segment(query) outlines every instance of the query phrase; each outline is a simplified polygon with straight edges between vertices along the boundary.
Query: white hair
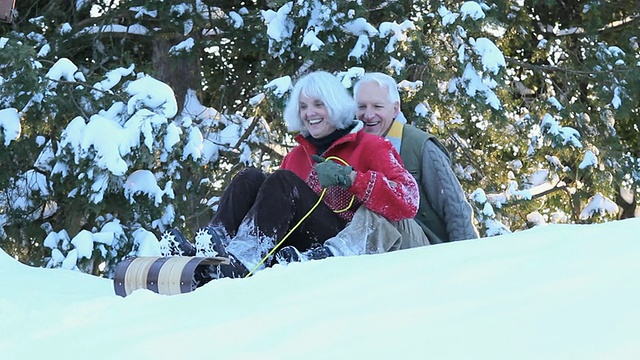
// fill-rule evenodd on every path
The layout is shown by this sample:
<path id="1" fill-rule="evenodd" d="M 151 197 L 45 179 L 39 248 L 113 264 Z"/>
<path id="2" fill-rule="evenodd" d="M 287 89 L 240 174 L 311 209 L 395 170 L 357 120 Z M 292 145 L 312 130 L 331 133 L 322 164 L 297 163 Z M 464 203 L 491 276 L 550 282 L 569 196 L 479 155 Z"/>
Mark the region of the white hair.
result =
<path id="1" fill-rule="evenodd" d="M 354 96 L 356 96 L 362 84 L 374 82 L 378 84 L 381 88 L 386 90 L 388 94 L 388 99 L 392 103 L 398 102 L 399 103 L 401 102 L 400 95 L 398 90 L 396 81 L 390 76 L 386 74 L 378 72 L 374 72 L 370 73 L 366 73 L 363 77 L 358 80 L 354 86 Z"/>
<path id="2" fill-rule="evenodd" d="M 329 122 L 337 129 L 345 129 L 354 122 L 357 108 L 356 103 L 337 77 L 325 71 L 315 71 L 304 76 L 297 81 L 292 91 L 284 111 L 284 120 L 289 130 L 293 132 L 301 132 L 305 137 L 309 135 L 305 125 L 300 115 L 300 96 L 303 95 L 310 98 L 316 98 L 323 102 L 329 114 Z"/>

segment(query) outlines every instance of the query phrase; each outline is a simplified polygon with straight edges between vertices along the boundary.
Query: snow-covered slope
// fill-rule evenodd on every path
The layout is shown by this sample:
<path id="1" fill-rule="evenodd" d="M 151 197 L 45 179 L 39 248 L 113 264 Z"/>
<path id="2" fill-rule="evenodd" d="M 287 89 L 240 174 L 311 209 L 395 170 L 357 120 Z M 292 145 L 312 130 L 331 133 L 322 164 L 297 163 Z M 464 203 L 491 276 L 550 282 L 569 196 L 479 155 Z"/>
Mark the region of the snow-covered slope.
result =
<path id="1" fill-rule="evenodd" d="M 141 289 L 125 299 L 114 295 L 112 281 L 66 270 L 37 269 L 22 265 L 0 250 L 0 353 L 2 359 L 169 359 L 425 359 L 640 359 L 640 235 L 640 218 L 595 225 L 550 225 L 504 236 L 427 247 L 380 255 L 330 259 L 267 269 L 246 280 L 217 280 L 187 295 L 163 296 Z"/>

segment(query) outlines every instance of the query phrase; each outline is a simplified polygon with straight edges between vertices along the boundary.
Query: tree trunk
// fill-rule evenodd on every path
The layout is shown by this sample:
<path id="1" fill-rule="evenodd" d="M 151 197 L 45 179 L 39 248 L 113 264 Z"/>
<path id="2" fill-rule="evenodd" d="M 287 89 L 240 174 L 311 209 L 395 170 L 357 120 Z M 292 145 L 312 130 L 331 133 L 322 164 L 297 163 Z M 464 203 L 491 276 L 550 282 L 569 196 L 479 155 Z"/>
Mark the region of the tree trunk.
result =
<path id="1" fill-rule="evenodd" d="M 624 219 L 636 217 L 636 215 L 640 210 L 638 208 L 634 189 L 618 188 L 616 199 L 617 204 L 621 210 L 619 214 L 619 219 Z"/>
<path id="2" fill-rule="evenodd" d="M 193 53 L 183 54 L 178 56 L 169 54 L 169 49 L 173 46 L 179 44 L 183 37 L 175 35 L 165 35 L 156 36 L 153 40 L 153 55 L 152 62 L 155 73 L 155 77 L 159 80 L 169 85 L 174 91 L 180 112 L 183 108 L 188 88 L 198 91 L 201 87 L 200 63 L 198 55 Z"/>

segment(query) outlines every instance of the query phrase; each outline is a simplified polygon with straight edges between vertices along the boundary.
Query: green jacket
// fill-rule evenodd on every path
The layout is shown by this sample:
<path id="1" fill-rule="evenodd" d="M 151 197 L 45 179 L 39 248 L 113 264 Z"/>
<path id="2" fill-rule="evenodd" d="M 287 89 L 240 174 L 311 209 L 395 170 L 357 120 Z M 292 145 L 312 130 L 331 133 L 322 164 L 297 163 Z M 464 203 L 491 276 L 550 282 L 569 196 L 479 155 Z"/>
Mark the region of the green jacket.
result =
<path id="1" fill-rule="evenodd" d="M 414 177 L 419 185 L 420 197 L 420 202 L 417 214 L 415 219 L 421 227 L 431 243 L 449 242 L 449 239 L 443 219 L 440 219 L 430 203 L 426 193 L 422 185 L 422 158 L 426 141 L 430 140 L 434 141 L 442 148 L 444 153 L 448 156 L 448 152 L 433 135 L 419 130 L 412 126 L 405 125 L 403 130 L 401 151 L 400 155 L 403 161 L 405 167 Z"/>
<path id="2" fill-rule="evenodd" d="M 433 135 L 420 130 L 410 125 L 404 124 L 400 149 L 400 155 L 406 168 L 414 177 L 419 185 L 420 197 L 420 202 L 417 214 L 415 218 L 432 244 L 466 239 L 477 238 L 478 234 L 473 223 L 473 214 L 471 206 L 467 201 L 461 186 L 452 170 L 449 153 L 439 140 Z"/>

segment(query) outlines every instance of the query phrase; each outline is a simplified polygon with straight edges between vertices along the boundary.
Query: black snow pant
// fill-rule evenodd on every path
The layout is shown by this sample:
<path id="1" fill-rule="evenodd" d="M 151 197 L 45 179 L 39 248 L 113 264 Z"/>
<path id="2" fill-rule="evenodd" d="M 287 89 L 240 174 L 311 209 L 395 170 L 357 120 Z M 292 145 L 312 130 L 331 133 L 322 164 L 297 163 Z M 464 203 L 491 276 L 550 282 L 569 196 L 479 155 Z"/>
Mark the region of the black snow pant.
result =
<path id="1" fill-rule="evenodd" d="M 223 228 L 231 239 L 242 234 L 249 234 L 258 238 L 265 237 L 273 239 L 276 244 L 285 237 L 296 224 L 301 223 L 278 248 L 291 245 L 302 251 L 315 247 L 338 233 L 346 226 L 347 222 L 332 211 L 324 202 L 320 202 L 316 208 L 303 220 L 302 220 L 318 201 L 319 197 L 300 177 L 288 170 L 278 170 L 268 176 L 256 168 L 246 168 L 235 176 L 221 197 L 216 215 L 212 219 L 209 226 Z"/>

